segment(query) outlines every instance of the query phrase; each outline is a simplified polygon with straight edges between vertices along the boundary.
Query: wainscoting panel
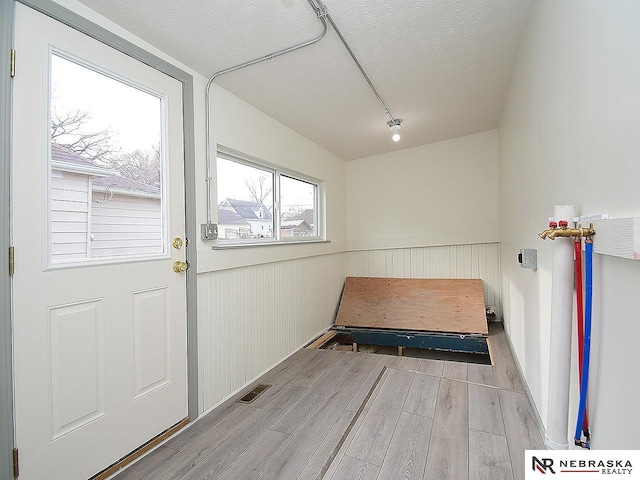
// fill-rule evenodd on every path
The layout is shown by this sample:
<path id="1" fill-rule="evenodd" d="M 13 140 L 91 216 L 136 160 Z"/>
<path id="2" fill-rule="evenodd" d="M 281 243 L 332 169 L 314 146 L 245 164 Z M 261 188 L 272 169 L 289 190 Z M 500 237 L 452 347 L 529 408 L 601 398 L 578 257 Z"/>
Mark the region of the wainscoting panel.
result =
<path id="1" fill-rule="evenodd" d="M 200 412 L 207 410 L 277 363 L 333 323 L 346 273 L 345 253 L 334 254 L 204 273 L 198 276 L 199 398 Z"/>
<path id="2" fill-rule="evenodd" d="M 484 282 L 485 304 L 495 306 L 497 315 L 501 318 L 499 243 L 359 251 L 326 255 L 203 273 L 198 276 L 199 398 L 200 412 L 208 410 L 287 356 L 333 323 L 346 275 L 411 278 L 480 278 Z"/>

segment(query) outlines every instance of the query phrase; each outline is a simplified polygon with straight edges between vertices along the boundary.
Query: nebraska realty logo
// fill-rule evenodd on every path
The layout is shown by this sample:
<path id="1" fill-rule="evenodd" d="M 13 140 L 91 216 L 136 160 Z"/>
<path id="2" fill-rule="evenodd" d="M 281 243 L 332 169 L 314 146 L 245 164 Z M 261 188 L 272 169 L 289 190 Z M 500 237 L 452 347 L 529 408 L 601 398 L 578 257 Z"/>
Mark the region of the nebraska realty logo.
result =
<path id="1" fill-rule="evenodd" d="M 640 479 L 640 451 L 633 450 L 527 450 L 525 457 L 525 480 L 540 479 L 544 475 L 552 475 L 564 479 L 593 479 L 613 476 L 617 478 L 623 476 L 628 479 Z"/>

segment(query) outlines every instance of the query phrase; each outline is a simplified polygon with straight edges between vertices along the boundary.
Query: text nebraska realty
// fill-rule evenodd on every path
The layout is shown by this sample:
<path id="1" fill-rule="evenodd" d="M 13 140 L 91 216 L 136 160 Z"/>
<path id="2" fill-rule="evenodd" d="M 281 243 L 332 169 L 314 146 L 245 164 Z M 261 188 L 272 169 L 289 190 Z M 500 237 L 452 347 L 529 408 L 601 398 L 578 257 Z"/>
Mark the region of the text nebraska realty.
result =
<path id="1" fill-rule="evenodd" d="M 559 465 L 561 470 L 568 469 L 598 469 L 601 474 L 608 475 L 614 474 L 627 475 L 631 474 L 633 466 L 630 460 L 584 460 L 559 460 Z"/>

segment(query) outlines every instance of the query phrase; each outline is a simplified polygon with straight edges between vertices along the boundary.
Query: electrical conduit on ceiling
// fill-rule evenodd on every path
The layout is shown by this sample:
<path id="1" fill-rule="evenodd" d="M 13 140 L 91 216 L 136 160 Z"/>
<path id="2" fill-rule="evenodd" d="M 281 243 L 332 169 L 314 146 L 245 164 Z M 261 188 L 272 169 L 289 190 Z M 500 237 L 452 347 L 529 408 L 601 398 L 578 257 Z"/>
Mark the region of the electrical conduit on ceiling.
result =
<path id="1" fill-rule="evenodd" d="M 218 236 L 214 232 L 216 227 L 212 222 L 211 180 L 212 182 L 211 161 L 210 118 L 210 90 L 214 80 L 221 75 L 235 71 L 248 66 L 256 64 L 319 42 L 325 35 L 327 31 L 327 24 L 325 18 L 329 21 L 378 100 L 382 106 L 386 114 L 390 119 L 387 123 L 393 134 L 393 140 L 398 141 L 402 120 L 394 117 L 383 100 L 343 35 L 328 12 L 326 6 L 319 0 L 307 0 L 316 13 L 323 26 L 322 34 L 313 39 L 296 45 L 237 65 L 214 73 L 210 78 L 206 86 L 205 95 L 205 122 L 206 158 L 207 212 L 207 223 L 201 226 L 201 240 L 214 240 Z"/>
<path id="2" fill-rule="evenodd" d="M 214 80 L 221 75 L 235 71 L 251 65 L 266 61 L 285 54 L 316 43 L 322 39 L 327 33 L 327 24 L 324 18 L 324 13 L 315 4 L 312 0 L 307 0 L 315 12 L 323 27 L 322 32 L 316 37 L 310 40 L 263 56 L 216 72 L 210 77 L 206 86 L 205 95 L 205 128 L 206 150 L 206 174 L 207 196 L 207 223 L 201 226 L 201 236 L 202 240 L 212 240 L 216 238 L 212 221 L 211 183 L 212 179 L 211 162 L 210 117 L 210 91 Z"/>

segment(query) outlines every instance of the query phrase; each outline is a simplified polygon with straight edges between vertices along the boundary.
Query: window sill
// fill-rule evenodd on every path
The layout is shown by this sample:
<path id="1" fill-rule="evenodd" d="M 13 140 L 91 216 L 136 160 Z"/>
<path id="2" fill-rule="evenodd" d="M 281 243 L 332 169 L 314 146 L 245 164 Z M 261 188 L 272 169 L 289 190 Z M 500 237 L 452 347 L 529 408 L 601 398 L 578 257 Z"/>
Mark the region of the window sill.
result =
<path id="1" fill-rule="evenodd" d="M 331 240 L 314 239 L 312 240 L 282 241 L 264 242 L 257 242 L 253 243 L 249 242 L 245 243 L 233 243 L 227 244 L 215 245 L 210 248 L 213 250 L 217 250 L 238 249 L 256 247 L 278 246 L 291 245 L 316 244 L 322 244 L 331 243 Z"/>

